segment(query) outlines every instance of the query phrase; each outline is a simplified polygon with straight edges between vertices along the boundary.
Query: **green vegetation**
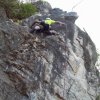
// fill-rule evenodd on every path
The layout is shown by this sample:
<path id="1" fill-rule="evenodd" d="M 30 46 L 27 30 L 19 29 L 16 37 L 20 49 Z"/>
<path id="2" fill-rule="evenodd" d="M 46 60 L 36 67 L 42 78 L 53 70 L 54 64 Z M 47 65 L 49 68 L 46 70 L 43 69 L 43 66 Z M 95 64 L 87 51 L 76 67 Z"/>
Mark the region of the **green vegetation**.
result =
<path id="1" fill-rule="evenodd" d="M 17 0 L 0 0 L 0 7 L 3 7 L 5 9 L 6 13 L 9 18 L 12 17 L 12 13 L 13 13 L 17 6 L 18 2 Z"/>
<path id="2" fill-rule="evenodd" d="M 25 3 L 27 4 L 21 3 L 20 2 L 19 7 L 15 13 L 14 12 L 14 17 L 21 20 L 22 19 L 23 19 L 32 15 L 36 12 L 37 12 L 37 10 L 35 6 L 34 6 L 30 3 Z"/>
<path id="3" fill-rule="evenodd" d="M 100 95 L 98 96 L 97 96 L 96 100 L 100 100 Z"/>
<path id="4" fill-rule="evenodd" d="M 6 12 L 8 18 L 20 20 L 28 17 L 32 15 L 36 12 L 37 12 L 37 10 L 36 6 L 35 6 L 30 3 L 24 3 L 20 2 L 17 0 L 0 0 L 0 6 L 4 8 Z"/>

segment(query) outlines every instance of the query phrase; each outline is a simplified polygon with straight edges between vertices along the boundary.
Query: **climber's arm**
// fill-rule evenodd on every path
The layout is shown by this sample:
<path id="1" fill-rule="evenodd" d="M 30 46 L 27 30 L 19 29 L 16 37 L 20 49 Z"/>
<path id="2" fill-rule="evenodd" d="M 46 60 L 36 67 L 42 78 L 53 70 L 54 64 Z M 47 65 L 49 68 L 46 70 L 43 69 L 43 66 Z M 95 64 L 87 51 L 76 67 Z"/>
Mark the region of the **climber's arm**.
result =
<path id="1" fill-rule="evenodd" d="M 66 24 L 60 21 L 56 21 L 57 24 L 61 24 L 59 25 L 61 26 Z"/>

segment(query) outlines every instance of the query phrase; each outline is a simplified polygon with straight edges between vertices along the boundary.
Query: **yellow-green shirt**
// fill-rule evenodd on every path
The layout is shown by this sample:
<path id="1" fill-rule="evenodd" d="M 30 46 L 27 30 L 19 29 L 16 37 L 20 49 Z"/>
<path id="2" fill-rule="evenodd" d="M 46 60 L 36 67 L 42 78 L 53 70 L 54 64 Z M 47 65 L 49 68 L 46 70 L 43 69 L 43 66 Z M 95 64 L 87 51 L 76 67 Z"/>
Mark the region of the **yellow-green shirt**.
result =
<path id="1" fill-rule="evenodd" d="M 45 23 L 50 25 L 55 23 L 57 21 L 51 20 L 47 19 L 49 20 L 45 20 Z"/>

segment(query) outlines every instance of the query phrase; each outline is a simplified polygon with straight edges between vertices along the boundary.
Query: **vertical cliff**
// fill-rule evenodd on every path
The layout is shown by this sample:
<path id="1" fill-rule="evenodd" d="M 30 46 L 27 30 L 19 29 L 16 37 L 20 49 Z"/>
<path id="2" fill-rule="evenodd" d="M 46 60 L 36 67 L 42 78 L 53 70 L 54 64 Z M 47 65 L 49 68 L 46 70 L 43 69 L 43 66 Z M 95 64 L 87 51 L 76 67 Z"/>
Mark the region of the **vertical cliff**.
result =
<path id="1" fill-rule="evenodd" d="M 97 55 L 95 46 L 88 34 L 80 29 L 78 26 L 76 26 L 74 22 L 77 16 L 67 16 L 66 13 L 59 9 L 50 9 L 50 11 L 46 15 L 41 14 L 41 16 L 35 15 L 28 18 L 25 25 L 30 25 L 31 20 L 38 17 L 44 18 L 48 16 L 55 19 L 60 20 L 66 24 L 64 26 L 54 25 L 53 28 L 57 31 L 59 35 L 43 36 L 40 35 L 42 34 L 33 34 L 33 35 L 29 33 L 26 27 L 20 25 L 16 25 L 16 24 L 7 19 L 5 14 L 2 16 L 2 10 L 0 10 L 0 19 L 2 18 L 3 20 L 4 21 L 0 20 L 0 100 L 95 100 L 99 94 L 100 92 L 100 78 L 99 78 L 97 69 L 95 67 L 95 63 L 97 59 Z M 58 12 L 60 14 L 57 16 Z M 56 16 L 55 14 L 54 12 L 56 12 Z"/>

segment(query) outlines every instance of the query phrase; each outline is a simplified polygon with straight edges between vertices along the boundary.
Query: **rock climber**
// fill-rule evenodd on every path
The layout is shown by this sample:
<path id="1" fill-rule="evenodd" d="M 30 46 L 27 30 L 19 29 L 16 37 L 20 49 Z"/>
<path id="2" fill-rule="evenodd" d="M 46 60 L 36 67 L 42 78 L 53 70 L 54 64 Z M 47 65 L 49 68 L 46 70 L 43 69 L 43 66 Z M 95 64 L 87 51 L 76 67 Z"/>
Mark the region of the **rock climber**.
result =
<path id="1" fill-rule="evenodd" d="M 58 32 L 50 31 L 51 29 L 51 25 L 57 23 L 61 25 L 66 25 L 62 22 L 53 20 L 50 18 L 45 18 L 47 19 L 40 21 L 42 20 L 37 20 L 34 22 L 33 23 L 31 26 L 32 30 L 29 32 L 34 33 L 35 30 L 37 34 L 38 33 L 42 33 L 40 32 L 45 33 L 48 35 L 54 35 Z"/>

